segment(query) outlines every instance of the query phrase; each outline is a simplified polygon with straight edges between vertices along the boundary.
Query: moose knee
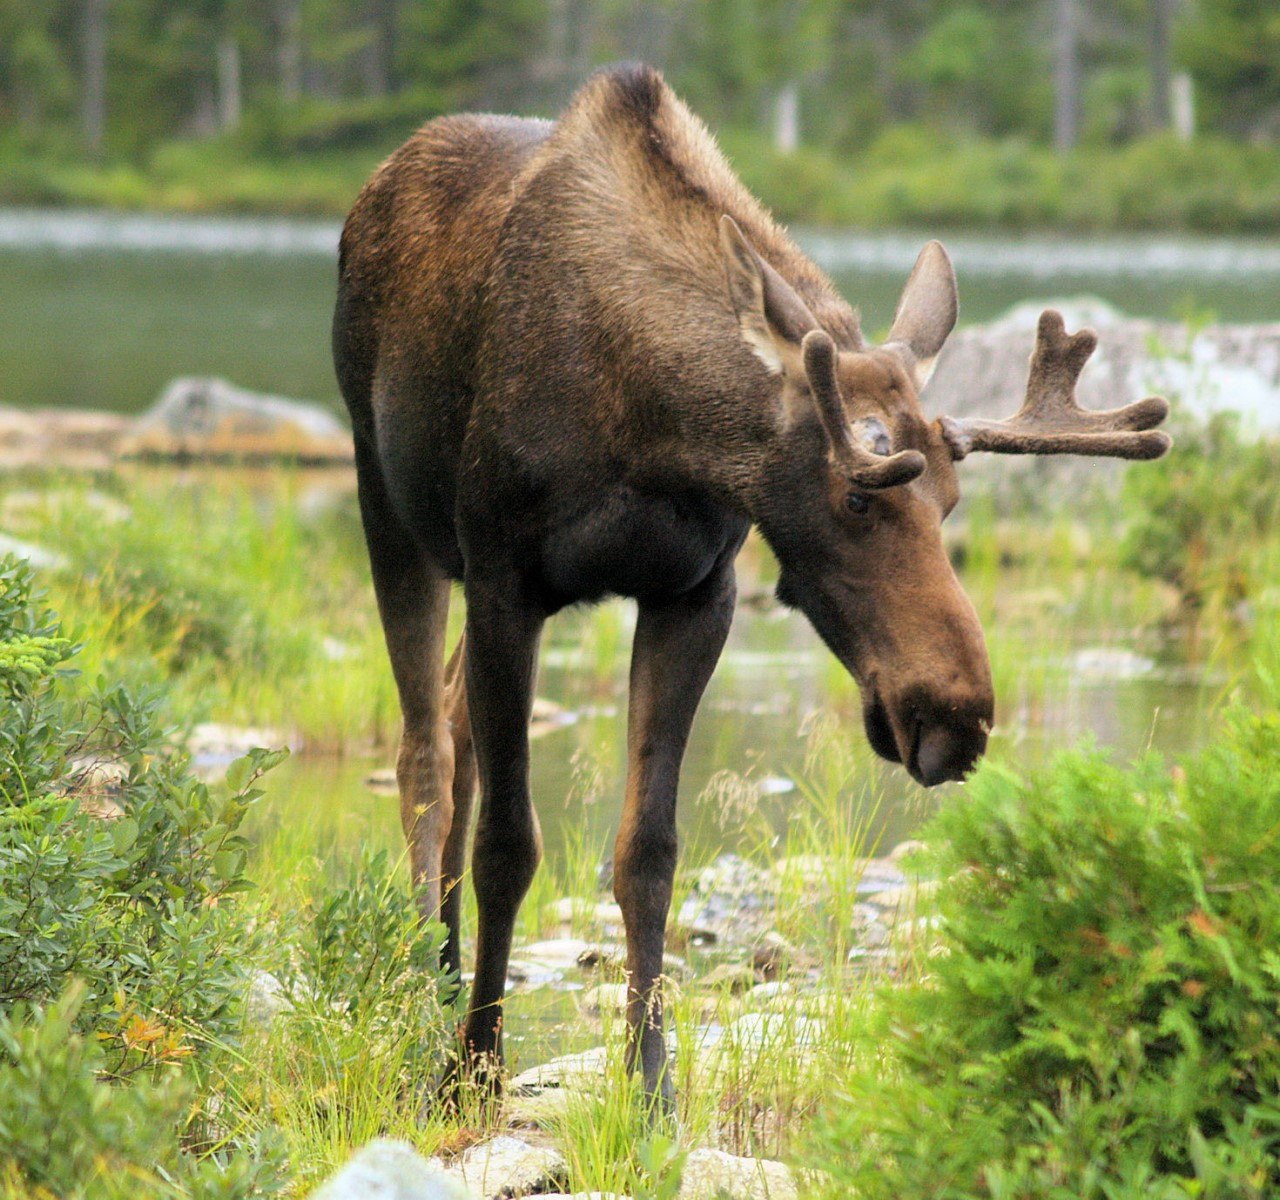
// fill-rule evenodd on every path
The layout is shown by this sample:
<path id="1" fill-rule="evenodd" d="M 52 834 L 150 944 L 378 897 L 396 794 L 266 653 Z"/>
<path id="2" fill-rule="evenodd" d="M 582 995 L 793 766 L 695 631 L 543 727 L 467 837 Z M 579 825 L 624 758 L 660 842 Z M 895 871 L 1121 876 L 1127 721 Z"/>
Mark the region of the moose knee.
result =
<path id="1" fill-rule="evenodd" d="M 453 806 L 452 790 L 455 762 L 453 741 L 447 729 L 442 727 L 427 734 L 406 730 L 401 742 L 397 761 L 396 774 L 400 797 L 402 822 L 406 835 L 412 839 L 422 833 L 442 839 L 451 827 Z"/>
<path id="2" fill-rule="evenodd" d="M 498 822 L 482 818 L 476 829 L 473 857 L 473 874 L 477 898 L 482 905 L 501 902 L 509 898 L 518 905 L 534 876 L 542 856 L 541 836 L 531 806 L 527 811 L 527 819 L 517 819 Z"/>

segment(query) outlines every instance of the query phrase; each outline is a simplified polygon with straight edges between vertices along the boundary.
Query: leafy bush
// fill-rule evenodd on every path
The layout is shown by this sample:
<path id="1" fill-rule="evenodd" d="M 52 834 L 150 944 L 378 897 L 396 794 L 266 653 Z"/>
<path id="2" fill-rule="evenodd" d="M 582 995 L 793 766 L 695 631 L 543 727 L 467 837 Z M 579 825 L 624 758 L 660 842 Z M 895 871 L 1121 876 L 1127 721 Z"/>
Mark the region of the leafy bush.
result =
<path id="1" fill-rule="evenodd" d="M 1280 530 L 1280 493 L 1274 483 L 1280 476 L 1280 441 L 1241 437 L 1238 413 L 1220 412 L 1206 422 L 1181 421 L 1177 428 L 1174 448 L 1164 460 L 1125 474 L 1122 502 L 1131 519 L 1121 550 L 1125 566 L 1176 586 L 1188 608 L 1199 609 L 1213 597 L 1230 606 L 1253 597 L 1270 578 L 1257 548 Z"/>
<path id="2" fill-rule="evenodd" d="M 11 558 L 0 560 L 0 880 L 0 1079 L 0 1182 L 11 1195 L 46 1186 L 61 1196 L 248 1195 L 258 1186 L 251 1160 L 238 1157 L 230 1173 L 180 1157 L 174 1128 L 186 1118 L 200 1063 L 208 1047 L 239 1032 L 245 959 L 256 943 L 237 907 L 238 894 L 246 889 L 247 844 L 239 830 L 246 812 L 260 794 L 253 785 L 278 756 L 259 751 L 231 766 L 226 786 L 214 791 L 191 776 L 186 759 L 161 735 L 158 701 L 103 684 L 90 689 L 65 665 L 75 650 L 33 595 L 30 568 Z"/>
<path id="3" fill-rule="evenodd" d="M 111 1046 L 111 1070 L 122 1075 L 159 1060 L 193 1053 L 188 1030 L 218 1037 L 234 1028 L 247 939 L 235 909 L 235 895 L 246 889 L 247 844 L 239 831 L 245 813 L 260 794 L 253 785 L 278 756 L 259 751 L 236 767 L 230 787 L 214 791 L 190 775 L 186 760 L 163 740 L 157 701 L 107 684 L 90 690 L 61 666 L 73 651 L 54 620 L 32 600 L 30 569 L 11 559 L 0 562 L 0 660 L 9 664 L 0 676 L 0 874 L 0 1004 L 44 1003 L 60 994 L 71 976 L 82 978 L 88 989 L 82 1012 Z"/>
<path id="4" fill-rule="evenodd" d="M 927 830 L 939 876 L 940 945 L 922 980 L 890 989 L 878 1016 L 875 1066 L 856 1076 L 825 1127 L 823 1156 L 838 1182 L 864 1196 L 1125 1198 L 1274 1196 L 1280 1183 L 1280 895 L 1280 716 L 1234 715 L 1219 743 L 1172 773 L 1152 758 L 1125 772 L 1095 753 L 1071 753 L 1034 780 L 987 766 Z"/>
<path id="5" fill-rule="evenodd" d="M 75 985 L 53 1006 L 0 1015 L 0 1194 L 11 1197 L 56 1195 L 61 1200 L 135 1200 L 143 1196 L 166 1200 L 228 1200 L 277 1192 L 280 1181 L 278 1159 L 273 1153 L 208 1156 L 199 1161 L 180 1152 L 173 1130 L 184 1119 L 192 1090 L 186 1081 L 172 1073 L 157 1081 L 139 1081 L 125 1088 L 104 1081 L 104 1051 L 95 1040 L 78 1033 L 85 997 L 83 985 Z"/>

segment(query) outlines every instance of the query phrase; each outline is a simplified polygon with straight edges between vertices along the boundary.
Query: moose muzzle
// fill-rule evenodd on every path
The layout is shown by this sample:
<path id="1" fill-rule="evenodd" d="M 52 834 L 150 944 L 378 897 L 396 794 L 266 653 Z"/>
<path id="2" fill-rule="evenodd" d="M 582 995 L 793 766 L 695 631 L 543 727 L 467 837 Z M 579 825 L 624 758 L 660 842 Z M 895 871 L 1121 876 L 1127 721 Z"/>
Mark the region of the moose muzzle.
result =
<path id="1" fill-rule="evenodd" d="M 913 689 L 901 697 L 886 700 L 879 691 L 868 687 L 864 709 L 864 724 L 869 742 L 876 753 L 890 761 L 902 763 L 914 779 L 925 787 L 965 778 L 985 752 L 992 719 L 993 701 L 989 683 L 985 687 L 980 683 L 975 687 L 963 687 L 942 693 Z"/>

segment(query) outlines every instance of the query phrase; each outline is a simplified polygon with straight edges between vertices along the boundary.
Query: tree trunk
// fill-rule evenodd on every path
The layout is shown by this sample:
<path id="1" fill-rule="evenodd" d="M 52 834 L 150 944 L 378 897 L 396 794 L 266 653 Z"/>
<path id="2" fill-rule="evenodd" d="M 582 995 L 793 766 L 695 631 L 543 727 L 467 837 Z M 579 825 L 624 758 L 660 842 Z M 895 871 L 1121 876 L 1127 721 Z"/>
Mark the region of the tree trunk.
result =
<path id="1" fill-rule="evenodd" d="M 1054 134 L 1055 146 L 1060 153 L 1075 147 L 1079 135 L 1080 115 L 1080 74 L 1078 52 L 1078 0 L 1055 0 L 1054 62 L 1055 110 Z"/>
<path id="2" fill-rule="evenodd" d="M 224 131 L 232 130 L 239 126 L 242 113 L 242 82 L 240 49 L 233 34 L 225 34 L 219 41 L 217 47 L 217 82 L 218 98 L 217 103 L 219 128 Z"/>
<path id="3" fill-rule="evenodd" d="M 285 104 L 294 105 L 300 100 L 303 91 L 301 23 L 300 0 L 277 0 L 275 8 L 276 38 L 276 59 L 280 97 Z"/>
<path id="4" fill-rule="evenodd" d="M 377 0 L 373 5 L 374 39 L 374 58 L 377 65 L 377 80 L 380 87 L 380 94 L 389 95 L 397 91 L 396 62 L 396 53 L 398 42 L 398 0 Z"/>
<path id="5" fill-rule="evenodd" d="M 797 86 L 793 83 L 788 83 L 777 93 L 774 114 L 774 140 L 775 148 L 784 153 L 794 152 L 799 146 L 800 138 L 799 94 Z"/>
<path id="6" fill-rule="evenodd" d="M 86 148 L 93 159 L 101 158 L 105 145 L 106 107 L 107 0 L 83 0 L 83 49 L 82 126 Z"/>
<path id="7" fill-rule="evenodd" d="M 1152 126 L 1157 129 L 1168 129 L 1172 120 L 1172 40 L 1173 0 L 1151 0 L 1151 26 L 1149 56 L 1150 90 L 1150 113 Z"/>

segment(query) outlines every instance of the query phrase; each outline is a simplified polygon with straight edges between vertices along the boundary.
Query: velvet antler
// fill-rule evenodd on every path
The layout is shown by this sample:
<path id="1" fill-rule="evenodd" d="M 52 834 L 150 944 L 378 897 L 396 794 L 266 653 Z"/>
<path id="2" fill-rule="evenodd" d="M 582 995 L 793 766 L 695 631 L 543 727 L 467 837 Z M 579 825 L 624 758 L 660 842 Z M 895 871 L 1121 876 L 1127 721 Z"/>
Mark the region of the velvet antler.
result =
<path id="1" fill-rule="evenodd" d="M 1171 447 L 1171 437 L 1153 428 L 1165 420 L 1170 407 L 1165 399 L 1153 396 L 1123 407 L 1104 411 L 1083 410 L 1075 401 L 1075 386 L 1081 370 L 1098 343 L 1096 334 L 1090 328 L 1068 336 L 1061 313 L 1047 309 L 1039 319 L 1036 346 L 1031 358 L 1025 402 L 1016 416 L 1003 420 L 940 418 L 941 428 L 957 461 L 975 450 L 1012 454 L 1073 454 L 1136 459 L 1158 459 Z"/>
<path id="2" fill-rule="evenodd" d="M 832 338 L 822 330 L 813 330 L 804 337 L 802 347 L 805 374 L 834 454 L 853 484 L 871 491 L 903 485 L 920 476 L 926 467 L 926 460 L 920 452 L 912 449 L 889 455 L 889 436 L 882 423 L 874 419 L 849 422 L 836 378 L 837 350 Z"/>

